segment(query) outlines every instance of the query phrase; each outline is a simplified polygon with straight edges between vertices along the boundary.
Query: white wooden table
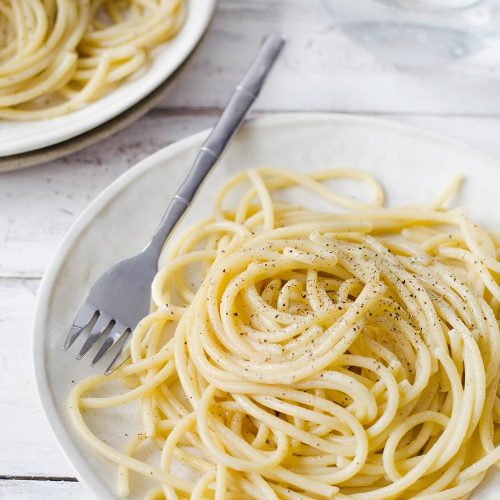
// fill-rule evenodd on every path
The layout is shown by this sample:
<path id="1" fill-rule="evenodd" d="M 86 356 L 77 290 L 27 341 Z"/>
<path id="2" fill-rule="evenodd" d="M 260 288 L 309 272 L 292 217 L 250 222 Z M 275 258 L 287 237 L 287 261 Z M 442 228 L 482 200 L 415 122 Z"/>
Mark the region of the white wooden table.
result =
<path id="1" fill-rule="evenodd" d="M 59 449 L 42 414 L 35 389 L 31 364 L 31 323 L 37 288 L 47 262 L 75 218 L 103 188 L 137 162 L 167 144 L 212 125 L 233 86 L 252 56 L 262 35 L 277 29 L 288 35 L 289 43 L 255 108 L 255 113 L 311 110 L 384 116 L 458 139 L 500 157 L 500 78 L 495 73 L 472 77 L 466 64 L 462 74 L 446 70 L 431 75 L 402 72 L 375 58 L 339 31 L 320 0 L 222 0 L 208 34 L 189 65 L 162 104 L 134 125 L 104 142 L 52 163 L 0 176 L 0 497 L 11 500 L 76 499 L 93 498 L 90 492 L 75 479 L 74 472 Z"/>

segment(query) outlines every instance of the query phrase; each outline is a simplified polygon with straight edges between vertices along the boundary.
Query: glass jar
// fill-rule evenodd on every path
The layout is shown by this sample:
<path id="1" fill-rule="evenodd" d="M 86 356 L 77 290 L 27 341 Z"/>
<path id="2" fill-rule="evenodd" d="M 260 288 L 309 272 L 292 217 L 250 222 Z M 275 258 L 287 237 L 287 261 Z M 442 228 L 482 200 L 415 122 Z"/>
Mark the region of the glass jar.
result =
<path id="1" fill-rule="evenodd" d="M 337 25 L 350 36 L 380 57 L 402 66 L 437 66 L 466 58 L 480 50 L 488 44 L 499 43 L 497 38 L 500 33 L 500 0 L 323 0 Z"/>

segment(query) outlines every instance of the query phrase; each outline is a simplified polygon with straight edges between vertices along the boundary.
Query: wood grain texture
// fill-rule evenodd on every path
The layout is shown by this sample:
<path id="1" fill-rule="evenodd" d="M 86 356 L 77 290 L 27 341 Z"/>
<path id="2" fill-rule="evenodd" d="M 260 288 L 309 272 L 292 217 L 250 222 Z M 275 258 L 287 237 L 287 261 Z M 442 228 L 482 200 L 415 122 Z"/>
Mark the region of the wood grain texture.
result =
<path id="1" fill-rule="evenodd" d="M 326 11 L 322 0 L 221 0 L 217 15 L 204 42 L 174 86 L 172 93 L 152 112 L 132 126 L 104 142 L 57 161 L 28 170 L 0 175 L 0 498 L 16 500 L 38 500 L 87 499 L 93 496 L 79 483 L 67 481 L 45 481 L 42 477 L 71 478 L 74 473 L 52 436 L 39 405 L 31 369 L 31 324 L 36 291 L 48 260 L 77 216 L 111 182 L 137 162 L 166 145 L 212 125 L 232 88 L 252 57 L 261 37 L 272 30 L 287 33 L 289 43 L 255 107 L 255 113 L 303 110 L 338 111 L 382 116 L 462 141 L 500 158 L 500 100 L 496 98 L 498 85 L 495 73 L 473 77 L 474 61 L 454 69 L 446 68 L 434 74 L 401 72 L 367 52 L 340 30 Z"/>
<path id="2" fill-rule="evenodd" d="M 204 114 L 184 113 L 180 114 L 162 111 L 151 113 L 129 128 L 104 142 L 62 159 L 33 169 L 3 174 L 0 178 L 0 267 L 0 277 L 40 277 L 50 257 L 75 218 L 92 200 L 101 191 L 113 180 L 137 162 L 167 144 L 212 125 L 216 117 L 214 113 Z M 465 142 L 500 157 L 500 118 L 443 117 L 437 116 L 388 116 L 387 117 Z"/>
<path id="3" fill-rule="evenodd" d="M 189 116 L 154 113 L 102 143 L 48 164 L 30 169 L 4 174 L 0 177 L 0 250 L 3 257 L 0 261 L 0 276 L 40 277 L 49 257 L 54 251 L 62 236 L 85 206 L 112 181 L 141 159 L 172 142 L 211 125 L 216 115 Z"/>
<path id="4" fill-rule="evenodd" d="M 0 498 L 4 498 L 8 500 L 87 500 L 94 498 L 82 484 L 75 482 L 59 481 L 3 480 L 0 479 Z"/>
<path id="5" fill-rule="evenodd" d="M 459 60 L 432 68 L 408 69 L 397 67 L 363 47 L 338 25 L 339 18 L 332 15 L 325 5 L 333 0 L 224 0 L 220 3 L 209 33 L 186 70 L 177 81 L 171 94 L 166 97 L 162 104 L 165 108 L 219 107 L 224 104 L 228 93 L 253 56 L 260 41 L 265 34 L 275 31 L 286 34 L 288 43 L 267 84 L 257 105 L 257 110 L 310 110 L 383 113 L 421 113 L 496 115 L 500 114 L 500 99 L 491 98 L 498 93 L 498 82 L 500 74 L 500 41 L 492 42 L 493 47 L 478 52 L 466 60 Z"/>
<path id="6" fill-rule="evenodd" d="M 213 123 L 215 114 L 173 114 L 160 111 L 150 114 L 135 125 L 106 142 L 49 165 L 34 169 L 3 175 L 0 179 L 0 247 L 2 255 L 0 262 L 0 332 L 2 347 L 0 354 L 0 403 L 1 412 L 0 439 L 3 453 L 0 462 L 0 475 L 72 476 L 73 472 L 54 441 L 40 409 L 31 371 L 31 323 L 36 291 L 41 276 L 48 260 L 75 218 L 104 187 L 133 164 L 165 144 L 195 132 Z M 496 139 L 500 133 L 500 119 L 451 117 L 389 117 L 406 123 L 440 133 L 473 145 L 500 157 L 500 144 Z M 18 433 L 19 428 L 31 429 L 29 433 Z"/>
<path id="7" fill-rule="evenodd" d="M 74 472 L 63 456 L 55 441 L 42 413 L 32 373 L 31 348 L 31 323 L 36 291 L 40 280 L 10 279 L 0 279 L 0 336 L 1 340 L 0 361 L 0 441 L 1 445 L 0 460 L 0 476 L 73 476 Z"/>

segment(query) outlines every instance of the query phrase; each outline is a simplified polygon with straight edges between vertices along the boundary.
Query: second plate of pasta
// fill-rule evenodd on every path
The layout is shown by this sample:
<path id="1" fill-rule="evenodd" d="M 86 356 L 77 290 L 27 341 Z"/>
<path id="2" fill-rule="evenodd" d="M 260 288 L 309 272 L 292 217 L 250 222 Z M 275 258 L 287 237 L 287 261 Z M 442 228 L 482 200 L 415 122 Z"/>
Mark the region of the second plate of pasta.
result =
<path id="1" fill-rule="evenodd" d="M 0 157 L 15 155 L 41 149 L 70 139 L 97 127 L 130 108 L 144 98 L 175 72 L 196 46 L 207 27 L 215 8 L 216 0 L 156 0 L 152 2 L 137 2 L 133 0 L 118 2 L 51 0 L 46 2 L 7 1 L 0 8 L 0 22 L 5 35 L 0 46 Z"/>
<path id="2" fill-rule="evenodd" d="M 473 498 L 494 499 L 500 480 L 494 469 L 482 477 L 498 458 L 495 388 L 498 383 L 498 260 L 497 195 L 500 172 L 499 162 L 472 149 L 401 126 L 377 120 L 309 114 L 266 117 L 247 123 L 207 181 L 167 246 L 153 290 L 154 311 L 133 333 L 132 362 L 108 380 L 60 349 L 69 324 L 90 283 L 111 264 L 142 249 L 172 195 L 186 173 L 205 132 L 164 149 L 123 175 L 86 210 L 64 241 L 42 282 L 35 321 L 35 367 L 41 398 L 51 426 L 78 473 L 101 498 L 212 498 L 411 498 L 420 492 L 426 498 L 455 498 L 474 490 Z"/>

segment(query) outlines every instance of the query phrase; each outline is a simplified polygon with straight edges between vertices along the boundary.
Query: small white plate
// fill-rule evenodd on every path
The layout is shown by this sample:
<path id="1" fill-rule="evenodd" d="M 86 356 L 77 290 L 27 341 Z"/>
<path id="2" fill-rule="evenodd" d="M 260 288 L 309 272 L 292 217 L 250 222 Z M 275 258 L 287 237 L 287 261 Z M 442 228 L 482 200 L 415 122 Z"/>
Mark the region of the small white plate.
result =
<path id="1" fill-rule="evenodd" d="M 170 76 L 184 61 L 195 47 L 206 30 L 214 12 L 217 0 L 187 0 L 187 16 L 183 27 L 173 39 L 155 50 L 150 64 L 140 76 L 132 78 L 102 98 L 72 113 L 47 120 L 21 121 L 0 120 L 0 157 L 19 154 L 40 149 L 67 140 L 99 126 L 123 112 L 144 98 Z"/>
<path id="2" fill-rule="evenodd" d="M 50 424 L 61 446 L 81 479 L 102 499 L 115 499 L 116 467 L 90 451 L 78 438 L 71 426 L 65 408 L 65 402 L 72 383 L 92 373 L 87 357 L 78 362 L 74 358 L 78 345 L 65 354 L 62 349 L 64 339 L 79 306 L 95 279 L 112 264 L 141 250 L 149 239 L 165 208 L 190 167 L 196 153 L 206 135 L 206 131 L 167 147 L 143 161 L 116 180 L 89 206 L 72 227 L 49 266 L 40 287 L 34 325 L 34 353 L 35 373 L 42 404 Z M 212 210 L 213 197 L 218 187 L 234 173 L 255 165 L 269 165 L 304 171 L 343 166 L 358 168 L 374 175 L 386 186 L 389 204 L 405 204 L 431 201 L 457 172 L 467 177 L 458 202 L 468 210 L 472 217 L 492 227 L 498 226 L 500 162 L 468 147 L 410 128 L 381 120 L 326 114 L 280 114 L 252 120 L 243 127 L 221 161 L 205 183 L 183 222 L 182 227 L 199 219 Z M 110 442 L 122 448 L 125 442 L 124 433 L 134 429 L 137 418 L 133 404 L 119 410 L 97 417 L 86 414 L 92 421 L 92 428 Z M 484 500 L 495 500 L 500 487 L 500 472 L 492 472 L 474 497 Z M 131 499 L 139 498 L 144 484 L 140 479 L 131 493 Z"/>

